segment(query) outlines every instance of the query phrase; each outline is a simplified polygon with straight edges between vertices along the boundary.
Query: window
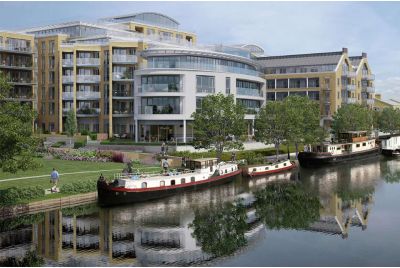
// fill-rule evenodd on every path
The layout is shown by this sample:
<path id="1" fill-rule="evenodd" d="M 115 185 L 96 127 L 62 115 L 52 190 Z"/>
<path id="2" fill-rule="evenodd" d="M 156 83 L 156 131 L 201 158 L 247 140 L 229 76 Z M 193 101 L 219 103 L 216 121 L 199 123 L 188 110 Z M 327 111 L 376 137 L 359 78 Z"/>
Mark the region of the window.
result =
<path id="1" fill-rule="evenodd" d="M 360 148 L 360 144 L 356 144 L 357 149 L 359 146 Z"/>
<path id="2" fill-rule="evenodd" d="M 231 90 L 230 92 L 230 77 L 226 77 L 226 94 L 230 94 Z"/>
<path id="3" fill-rule="evenodd" d="M 270 89 L 275 89 L 275 80 L 273 79 L 268 79 L 267 82 L 267 88 Z"/>
<path id="4" fill-rule="evenodd" d="M 196 76 L 196 91 L 200 93 L 215 93 L 215 77 L 211 76 Z"/>
<path id="5" fill-rule="evenodd" d="M 195 182 L 195 177 L 191 177 L 191 182 Z"/>
<path id="6" fill-rule="evenodd" d="M 171 186 L 175 185 L 175 180 L 171 180 Z"/>
<path id="7" fill-rule="evenodd" d="M 320 96 L 319 91 L 309 91 L 308 94 L 309 99 L 313 100 L 317 100 L 316 101 L 320 99 Z M 329 97 L 328 98 L 329 100 Z"/>
<path id="8" fill-rule="evenodd" d="M 309 78 L 308 81 L 308 87 L 311 88 L 318 88 L 320 86 L 319 83 L 319 78 Z"/>
<path id="9" fill-rule="evenodd" d="M 265 167 L 265 170 L 269 170 L 269 167 Z"/>
<path id="10" fill-rule="evenodd" d="M 180 112 L 180 98 L 178 97 L 148 97 L 146 98 L 142 98 L 141 101 L 141 113 L 144 114 L 179 114 Z"/>
<path id="11" fill-rule="evenodd" d="M 165 185 L 165 181 L 160 181 L 160 187 L 164 187 Z"/>
<path id="12" fill-rule="evenodd" d="M 258 170 L 255 168 L 254 167 L 252 171 L 255 172 Z"/>
<path id="13" fill-rule="evenodd" d="M 142 76 L 141 79 L 142 88 L 141 89 L 142 92 L 176 92 L 181 91 L 180 82 L 180 76 L 178 75 L 152 75 L 150 76 Z"/>
<path id="14" fill-rule="evenodd" d="M 147 183 L 146 182 L 142 182 L 141 187 L 143 188 L 147 188 Z"/>
<path id="15" fill-rule="evenodd" d="M 276 88 L 288 88 L 288 79 L 277 79 L 276 82 Z"/>
<path id="16" fill-rule="evenodd" d="M 185 178 L 182 178 L 181 180 L 181 184 L 185 184 Z"/>
<path id="17" fill-rule="evenodd" d="M 271 101 L 275 101 L 275 92 L 267 92 L 267 100 Z"/>
<path id="18" fill-rule="evenodd" d="M 261 84 L 257 82 L 241 80 L 236 80 L 236 84 L 237 92 L 235 92 L 239 95 L 258 96 L 262 96 L 262 91 L 260 90 L 261 86 Z"/>
<path id="19" fill-rule="evenodd" d="M 289 87 L 292 88 L 306 88 L 307 83 L 305 78 L 295 78 L 290 79 L 289 83 Z"/>
<path id="20" fill-rule="evenodd" d="M 42 40 L 41 45 L 42 54 L 45 54 L 46 50 L 46 44 L 44 40 L 43 42 Z"/>
<path id="21" fill-rule="evenodd" d="M 288 92 L 276 92 L 276 100 L 280 101 L 287 97 L 288 96 Z"/>
<path id="22" fill-rule="evenodd" d="M 363 143 L 362 146 L 366 146 L 366 143 Z"/>

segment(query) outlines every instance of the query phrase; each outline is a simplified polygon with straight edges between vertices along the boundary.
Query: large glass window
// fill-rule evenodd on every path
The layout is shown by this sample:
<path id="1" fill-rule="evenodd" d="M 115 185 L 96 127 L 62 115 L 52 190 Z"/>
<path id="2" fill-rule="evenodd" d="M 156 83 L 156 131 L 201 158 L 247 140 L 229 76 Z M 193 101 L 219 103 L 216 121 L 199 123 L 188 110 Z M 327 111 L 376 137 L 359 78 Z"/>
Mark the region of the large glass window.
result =
<path id="1" fill-rule="evenodd" d="M 141 85 L 142 83 L 141 91 L 144 92 L 178 92 L 182 90 L 180 83 L 180 76 L 178 75 L 154 75 L 150 76 L 142 76 L 141 79 Z"/>
<path id="2" fill-rule="evenodd" d="M 261 84 L 257 82 L 241 80 L 236 80 L 237 93 L 238 95 L 257 96 L 262 96 L 262 91 L 260 90 L 261 86 Z"/>
<path id="3" fill-rule="evenodd" d="M 288 79 L 277 79 L 276 82 L 277 85 L 275 86 L 278 88 L 288 88 Z"/>
<path id="4" fill-rule="evenodd" d="M 308 87 L 311 88 L 318 88 L 320 86 L 319 83 L 319 78 L 309 78 L 308 81 Z"/>
<path id="5" fill-rule="evenodd" d="M 231 81 L 230 77 L 226 77 L 226 92 L 224 93 L 229 94 L 231 93 L 230 87 L 231 89 L 230 82 Z"/>
<path id="6" fill-rule="evenodd" d="M 256 100 L 242 99 L 237 99 L 237 103 L 243 105 L 246 109 L 246 113 L 249 114 L 254 114 L 258 113 L 259 110 L 261 106 L 261 101 Z"/>
<path id="7" fill-rule="evenodd" d="M 309 98 L 313 100 L 318 100 L 320 99 L 320 95 L 319 91 L 309 91 L 308 94 Z M 329 100 L 329 97 L 328 98 Z"/>
<path id="8" fill-rule="evenodd" d="M 196 76 L 196 91 L 200 93 L 214 93 L 215 91 L 215 77 L 211 76 Z"/>
<path id="9" fill-rule="evenodd" d="M 282 100 L 288 96 L 288 92 L 276 92 L 276 99 L 277 101 L 281 101 Z"/>
<path id="10" fill-rule="evenodd" d="M 267 88 L 270 89 L 275 89 L 275 79 L 268 79 L 267 82 Z"/>
<path id="11" fill-rule="evenodd" d="M 180 112 L 180 98 L 178 97 L 150 97 L 148 98 L 142 98 L 141 101 L 141 113 L 144 114 L 179 114 Z"/>
<path id="12" fill-rule="evenodd" d="M 270 101 L 275 101 L 275 92 L 267 92 L 267 100 Z"/>
<path id="13" fill-rule="evenodd" d="M 289 82 L 289 87 L 292 88 L 306 88 L 307 84 L 306 79 L 304 78 L 291 78 Z"/>

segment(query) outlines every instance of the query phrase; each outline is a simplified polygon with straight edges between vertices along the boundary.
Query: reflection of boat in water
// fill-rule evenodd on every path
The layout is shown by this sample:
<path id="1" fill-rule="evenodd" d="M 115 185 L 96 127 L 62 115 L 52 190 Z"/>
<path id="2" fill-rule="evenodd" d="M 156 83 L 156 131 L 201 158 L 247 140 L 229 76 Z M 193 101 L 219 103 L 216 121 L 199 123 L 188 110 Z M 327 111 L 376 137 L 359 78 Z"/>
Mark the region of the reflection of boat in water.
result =
<path id="1" fill-rule="evenodd" d="M 320 145 L 316 145 L 309 147 L 305 145 L 305 151 L 298 154 L 298 159 L 302 167 L 320 167 L 320 166 L 336 164 L 346 162 L 351 160 L 364 159 L 378 156 L 380 148 L 375 145 L 375 139 L 368 139 L 366 131 L 355 131 L 353 132 L 341 133 L 338 138 L 344 142 L 338 143 L 329 143 Z"/>
<path id="2" fill-rule="evenodd" d="M 282 161 L 274 163 L 261 164 L 249 165 L 242 168 L 243 172 L 243 174 L 251 177 L 272 174 L 281 172 L 286 171 L 292 169 L 296 167 L 296 165 L 294 161 L 286 160 L 287 161 Z"/>
<path id="3" fill-rule="evenodd" d="M 396 134 L 398 135 L 392 135 L 380 136 L 379 139 L 381 142 L 381 151 L 383 155 L 390 156 L 400 157 L 400 134 Z"/>
<path id="4" fill-rule="evenodd" d="M 236 163 L 228 163 L 222 162 L 218 163 L 216 158 L 204 158 L 206 159 L 187 160 L 186 165 L 187 169 L 181 172 L 177 172 L 162 174 L 156 174 L 150 175 L 146 174 L 138 175 L 131 174 L 123 175 L 119 175 L 117 179 L 113 183 L 108 183 L 104 180 L 99 180 L 97 185 L 98 193 L 98 198 L 99 204 L 103 206 L 123 204 L 130 204 L 143 201 L 161 198 L 189 190 L 197 190 L 216 185 L 220 185 L 233 180 L 235 176 L 240 174 L 241 172 Z"/>

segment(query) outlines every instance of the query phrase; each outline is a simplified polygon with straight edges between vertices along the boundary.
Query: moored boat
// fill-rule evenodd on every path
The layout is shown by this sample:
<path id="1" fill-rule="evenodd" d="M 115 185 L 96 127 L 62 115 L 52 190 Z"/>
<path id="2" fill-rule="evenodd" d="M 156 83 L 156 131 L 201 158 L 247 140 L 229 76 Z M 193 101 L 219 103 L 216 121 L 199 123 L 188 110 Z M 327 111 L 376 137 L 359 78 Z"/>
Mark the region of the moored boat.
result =
<path id="1" fill-rule="evenodd" d="M 243 173 L 245 175 L 250 177 L 264 175 L 282 172 L 288 170 L 292 169 L 296 167 L 296 165 L 294 161 L 286 160 L 285 161 L 281 161 L 273 163 L 260 164 L 250 165 L 242 167 Z"/>
<path id="2" fill-rule="evenodd" d="M 340 133 L 339 138 L 339 142 L 335 143 L 327 143 L 311 146 L 305 146 L 305 150 L 299 153 L 298 158 L 299 162 L 302 167 L 318 167 L 326 165 L 331 165 L 346 162 L 352 160 L 363 159 L 372 157 L 376 157 L 380 155 L 380 149 L 376 144 L 375 139 L 369 138 L 368 139 L 366 131 L 350 131 L 352 132 Z"/>
<path id="3" fill-rule="evenodd" d="M 162 174 L 117 174 L 114 182 L 108 183 L 103 179 L 99 179 L 97 184 L 98 196 L 98 201 L 101 206 L 107 206 L 123 204 L 128 204 L 161 198 L 185 191 L 192 190 L 197 190 L 215 185 L 226 183 L 234 179 L 236 175 L 240 175 L 241 171 L 236 163 L 226 162 L 218 162 L 216 158 L 205 158 L 207 159 L 186 160 L 186 169 L 179 171 L 172 171 Z"/>
<path id="4" fill-rule="evenodd" d="M 396 134 L 398 135 L 388 135 L 379 137 L 379 139 L 381 143 L 381 151 L 383 155 L 390 156 L 394 156 L 399 157 L 400 155 L 400 134 Z"/>

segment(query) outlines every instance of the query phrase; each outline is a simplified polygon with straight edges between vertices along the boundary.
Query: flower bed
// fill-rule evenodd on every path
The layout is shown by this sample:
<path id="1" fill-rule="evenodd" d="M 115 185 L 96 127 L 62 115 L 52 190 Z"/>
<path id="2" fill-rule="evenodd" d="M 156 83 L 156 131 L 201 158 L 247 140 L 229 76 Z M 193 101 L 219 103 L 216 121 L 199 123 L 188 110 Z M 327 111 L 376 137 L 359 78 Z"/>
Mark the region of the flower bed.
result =
<path id="1" fill-rule="evenodd" d="M 101 162 L 112 162 L 113 160 L 113 152 L 109 151 L 102 151 L 98 150 L 94 151 L 82 150 L 58 148 L 49 148 L 48 153 L 52 155 L 54 158 L 64 160 L 82 161 Z"/>

